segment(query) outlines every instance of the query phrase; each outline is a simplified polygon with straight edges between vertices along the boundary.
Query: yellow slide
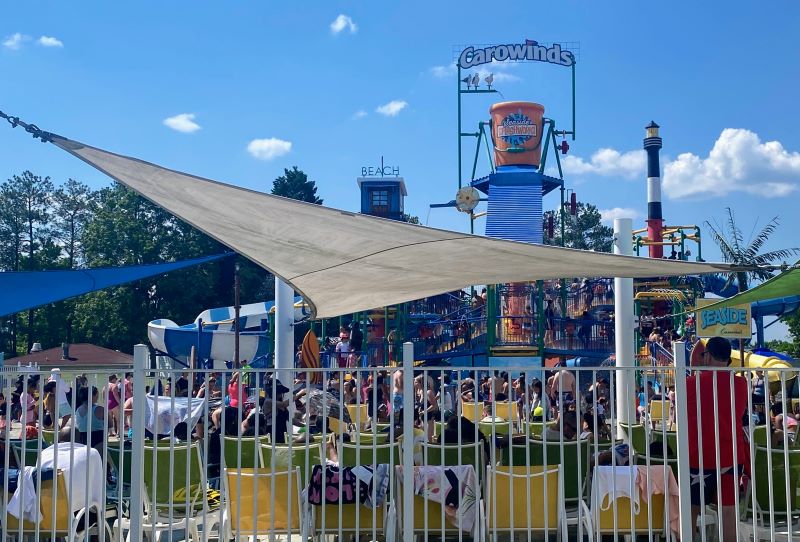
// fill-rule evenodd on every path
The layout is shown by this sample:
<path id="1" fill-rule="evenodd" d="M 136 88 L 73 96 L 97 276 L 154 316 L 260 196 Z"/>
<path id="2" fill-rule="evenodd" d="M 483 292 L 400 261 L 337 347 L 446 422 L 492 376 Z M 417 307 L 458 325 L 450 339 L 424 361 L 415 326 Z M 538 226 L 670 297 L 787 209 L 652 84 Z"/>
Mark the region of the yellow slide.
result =
<path id="1" fill-rule="evenodd" d="M 775 369 L 793 368 L 793 365 L 788 361 L 772 356 L 764 356 L 745 351 L 744 354 L 744 363 L 742 363 L 742 358 L 741 351 L 735 349 L 731 351 L 731 366 L 748 368 L 754 370 L 765 370 L 765 375 L 773 386 L 779 386 L 781 378 L 780 372 L 774 371 L 769 371 L 770 368 Z M 796 377 L 796 373 L 787 373 L 785 378 L 787 383 L 791 382 Z M 707 339 L 700 339 L 704 345 Z"/>
<path id="2" fill-rule="evenodd" d="M 768 379 L 771 385 L 779 385 L 781 379 L 780 372 L 768 370 L 773 369 L 793 368 L 792 364 L 785 360 L 772 356 L 764 356 L 745 351 L 744 356 L 744 364 L 742 364 L 741 354 L 740 350 L 731 350 L 732 367 L 743 367 L 754 369 L 760 369 L 765 371 L 765 375 Z M 786 373 L 786 383 L 790 382 L 796 377 L 796 373 Z"/>

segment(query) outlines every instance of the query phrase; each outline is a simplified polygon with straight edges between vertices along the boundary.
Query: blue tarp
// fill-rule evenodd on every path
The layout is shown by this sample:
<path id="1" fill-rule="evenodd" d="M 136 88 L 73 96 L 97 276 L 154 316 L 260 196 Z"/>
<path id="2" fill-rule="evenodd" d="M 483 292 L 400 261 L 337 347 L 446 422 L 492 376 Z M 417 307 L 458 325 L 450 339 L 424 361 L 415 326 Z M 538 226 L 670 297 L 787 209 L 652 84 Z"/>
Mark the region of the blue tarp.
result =
<path id="1" fill-rule="evenodd" d="M 15 272 L 0 272 L 0 316 L 11 314 L 121 284 L 220 259 L 232 255 L 233 253 L 222 254 L 175 262 L 115 268 L 101 268 L 74 270 Z"/>

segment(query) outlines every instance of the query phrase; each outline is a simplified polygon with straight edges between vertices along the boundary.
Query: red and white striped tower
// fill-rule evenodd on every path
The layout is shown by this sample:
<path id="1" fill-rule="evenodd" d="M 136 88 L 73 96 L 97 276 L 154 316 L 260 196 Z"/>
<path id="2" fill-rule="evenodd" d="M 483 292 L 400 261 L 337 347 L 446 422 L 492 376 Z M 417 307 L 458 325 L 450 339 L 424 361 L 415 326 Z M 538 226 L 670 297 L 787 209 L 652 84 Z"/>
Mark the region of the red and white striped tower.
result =
<path id="1" fill-rule="evenodd" d="M 647 182 L 648 212 L 647 225 L 648 241 L 658 243 L 662 241 L 662 234 L 664 223 L 662 211 L 661 194 L 660 162 L 659 155 L 663 140 L 659 136 L 659 125 L 652 121 L 646 128 L 646 136 L 643 143 L 647 154 Z M 663 244 L 650 244 L 649 249 L 649 257 L 662 259 L 663 255 Z"/>

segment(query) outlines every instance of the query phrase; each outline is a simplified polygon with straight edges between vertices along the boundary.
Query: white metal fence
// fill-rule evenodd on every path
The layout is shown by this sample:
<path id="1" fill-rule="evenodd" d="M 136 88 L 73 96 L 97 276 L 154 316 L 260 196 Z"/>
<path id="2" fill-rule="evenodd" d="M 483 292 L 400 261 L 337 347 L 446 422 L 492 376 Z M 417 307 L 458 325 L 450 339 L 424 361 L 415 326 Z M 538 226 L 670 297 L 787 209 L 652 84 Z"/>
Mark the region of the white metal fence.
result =
<path id="1" fill-rule="evenodd" d="M 507 536 L 600 540 L 603 536 L 665 538 L 672 535 L 705 540 L 800 539 L 800 447 L 795 448 L 798 406 L 796 372 L 781 368 L 761 375 L 729 369 L 693 368 L 690 379 L 677 378 L 686 354 L 676 349 L 678 367 L 549 369 L 522 367 L 426 367 L 404 372 L 401 367 L 280 371 L 282 382 L 268 370 L 219 373 L 203 370 L 162 371 L 158 380 L 145 371 L 145 347 L 138 347 L 133 376 L 109 387 L 109 373 L 95 373 L 98 395 L 77 376 L 52 385 L 49 372 L 24 371 L 21 391 L 16 377 L 5 373 L 5 430 L 0 440 L 4 487 L 0 531 L 4 539 L 80 539 L 89 534 L 99 540 L 237 540 L 247 538 L 349 536 L 372 540 L 408 540 L 417 535 L 477 541 Z M 641 389 L 618 390 L 616 383 L 633 379 Z M 405 346 L 410 363 L 414 346 Z"/>

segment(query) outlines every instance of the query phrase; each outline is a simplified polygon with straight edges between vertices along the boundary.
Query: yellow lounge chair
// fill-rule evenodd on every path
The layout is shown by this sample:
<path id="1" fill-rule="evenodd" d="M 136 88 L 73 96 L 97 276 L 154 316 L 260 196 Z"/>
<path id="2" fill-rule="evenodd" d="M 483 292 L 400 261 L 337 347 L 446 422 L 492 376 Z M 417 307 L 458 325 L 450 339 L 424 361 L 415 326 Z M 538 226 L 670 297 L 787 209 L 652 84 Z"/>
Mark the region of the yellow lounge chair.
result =
<path id="1" fill-rule="evenodd" d="M 264 470 L 248 469 L 235 470 L 225 469 L 223 478 L 227 495 L 234 487 L 238 490 L 237 498 L 226 498 L 227 511 L 226 530 L 230 538 L 241 539 L 245 537 L 269 536 L 271 540 L 277 535 L 284 535 L 289 539 L 293 535 L 300 535 L 303 541 L 307 540 L 309 521 L 302 519 L 300 473 L 298 467 L 284 472 L 268 472 Z"/>
<path id="2" fill-rule="evenodd" d="M 533 533 L 546 535 L 559 534 L 562 540 L 566 540 L 567 535 L 565 510 L 561 493 L 561 467 L 557 465 L 533 467 L 499 467 L 495 469 L 488 467 L 486 473 L 486 532 L 494 542 L 499 533 L 508 533 L 511 537 Z M 587 534 L 591 533 L 588 508 L 585 512 Z"/>

